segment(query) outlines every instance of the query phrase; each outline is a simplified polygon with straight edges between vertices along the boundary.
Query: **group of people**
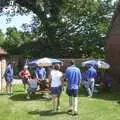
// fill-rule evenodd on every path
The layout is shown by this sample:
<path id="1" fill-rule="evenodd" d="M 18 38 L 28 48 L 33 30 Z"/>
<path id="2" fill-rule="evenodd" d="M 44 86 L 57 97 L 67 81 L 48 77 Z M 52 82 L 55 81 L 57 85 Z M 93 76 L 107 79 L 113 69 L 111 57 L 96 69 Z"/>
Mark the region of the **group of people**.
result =
<path id="1" fill-rule="evenodd" d="M 64 73 L 60 71 L 60 65 L 58 64 L 53 65 L 48 76 L 49 81 L 50 85 L 50 89 L 52 97 L 53 105 L 53 112 L 58 112 L 56 111 L 60 109 L 60 95 L 61 95 L 64 84 L 65 82 L 66 84 L 66 93 L 69 97 L 69 108 L 68 112 L 71 112 L 73 116 L 78 114 L 78 110 L 77 106 L 78 102 L 77 95 L 78 97 L 78 92 L 82 78 L 82 76 L 81 72 L 79 68 L 75 66 L 75 62 L 74 61 L 70 61 L 70 63 L 68 67 L 66 69 Z M 28 94 L 27 98 L 29 98 L 31 93 L 35 93 L 37 89 L 41 89 L 42 86 L 40 86 L 39 82 L 44 81 L 46 77 L 46 72 L 45 68 L 41 67 L 37 67 L 34 73 L 32 75 L 28 70 L 28 66 L 24 66 L 24 68 L 23 70 L 19 72 L 19 76 L 22 78 L 24 86 L 25 92 L 26 90 Z M 85 83 L 85 87 L 88 92 L 88 96 L 91 97 L 92 97 L 94 88 L 95 78 L 97 75 L 97 73 L 94 67 L 95 66 L 90 65 L 86 66 L 88 67 L 87 71 L 85 72 L 86 80 L 84 81 Z M 12 81 L 13 79 L 13 68 L 11 64 L 9 64 L 6 70 L 6 81 L 7 85 L 6 89 L 8 92 L 8 87 Z M 26 85 L 30 86 L 26 88 Z M 12 92 L 11 89 L 10 92 Z"/>

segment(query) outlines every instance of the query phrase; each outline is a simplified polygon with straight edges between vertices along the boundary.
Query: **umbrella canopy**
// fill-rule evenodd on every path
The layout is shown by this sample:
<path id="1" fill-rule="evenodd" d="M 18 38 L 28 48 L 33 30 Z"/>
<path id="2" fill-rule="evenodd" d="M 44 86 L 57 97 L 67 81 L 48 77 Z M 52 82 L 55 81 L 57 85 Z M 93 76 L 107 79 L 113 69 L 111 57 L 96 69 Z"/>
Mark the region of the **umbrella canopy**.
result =
<path id="1" fill-rule="evenodd" d="M 30 64 L 27 65 L 32 66 L 50 66 L 56 64 L 61 64 L 63 62 L 57 59 L 47 58 L 42 58 L 40 59 L 34 60 L 28 63 Z"/>
<path id="2" fill-rule="evenodd" d="M 82 66 L 91 65 L 95 66 L 95 65 L 99 67 L 97 68 L 105 69 L 109 69 L 110 67 L 110 65 L 104 61 L 100 60 L 87 60 L 89 61 L 82 62 Z"/>

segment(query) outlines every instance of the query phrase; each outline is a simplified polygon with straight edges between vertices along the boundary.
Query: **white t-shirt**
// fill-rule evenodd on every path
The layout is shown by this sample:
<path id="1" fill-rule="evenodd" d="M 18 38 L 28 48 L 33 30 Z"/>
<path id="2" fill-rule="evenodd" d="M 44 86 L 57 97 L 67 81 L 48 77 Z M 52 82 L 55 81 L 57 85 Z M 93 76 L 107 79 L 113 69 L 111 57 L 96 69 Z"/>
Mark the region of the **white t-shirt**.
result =
<path id="1" fill-rule="evenodd" d="M 62 76 L 63 75 L 62 72 L 61 72 L 57 70 L 52 70 L 51 73 L 51 79 L 52 79 L 51 83 L 51 87 L 56 87 L 61 86 L 62 82 L 61 84 L 61 79 L 60 79 Z"/>
<path id="2" fill-rule="evenodd" d="M 37 80 L 36 79 L 32 80 L 34 79 L 29 79 L 28 83 L 29 83 L 30 88 L 37 88 Z"/>

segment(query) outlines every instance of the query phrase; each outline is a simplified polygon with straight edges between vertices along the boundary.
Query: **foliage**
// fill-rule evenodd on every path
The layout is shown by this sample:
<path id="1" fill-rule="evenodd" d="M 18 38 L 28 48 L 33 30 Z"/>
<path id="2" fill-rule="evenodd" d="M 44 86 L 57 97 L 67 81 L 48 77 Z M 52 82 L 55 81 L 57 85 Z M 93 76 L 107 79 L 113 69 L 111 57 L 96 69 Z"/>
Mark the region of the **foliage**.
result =
<path id="1" fill-rule="evenodd" d="M 36 15 L 33 20 L 34 21 L 32 25 L 31 24 L 32 31 L 28 34 L 32 34 L 32 36 L 28 42 L 21 46 L 22 48 L 21 52 L 26 54 L 24 55 L 26 55 L 42 57 L 44 56 L 55 57 L 77 57 L 75 58 L 82 57 L 104 57 L 105 38 L 110 24 L 112 13 L 114 9 L 114 7 L 111 3 L 112 0 L 81 0 L 83 1 L 77 0 L 16 0 L 14 1 L 11 6 L 12 13 L 20 14 L 24 14 L 28 13 L 32 11 Z M 4 6 L 9 6 L 11 0 L 4 0 L 4 3 L 1 8 L 3 10 Z M 29 45 L 33 43 L 32 40 L 36 41 L 37 47 L 36 46 L 31 48 Z M 25 50 L 26 46 L 28 46 L 27 49 L 28 47 L 27 53 Z M 28 25 L 24 25 L 23 26 L 26 30 L 27 26 Z M 9 14 L 9 9 L 8 12 Z"/>
<path id="2" fill-rule="evenodd" d="M 0 46 L 3 45 L 3 44 L 5 40 L 5 36 L 1 29 L 0 30 Z"/>

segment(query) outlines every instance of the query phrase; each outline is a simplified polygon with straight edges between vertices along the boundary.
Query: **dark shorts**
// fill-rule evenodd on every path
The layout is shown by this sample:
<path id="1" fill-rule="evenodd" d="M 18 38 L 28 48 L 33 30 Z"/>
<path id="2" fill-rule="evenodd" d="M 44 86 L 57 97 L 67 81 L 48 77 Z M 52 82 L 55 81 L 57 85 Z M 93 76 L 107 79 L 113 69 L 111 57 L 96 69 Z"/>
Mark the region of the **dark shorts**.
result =
<path id="1" fill-rule="evenodd" d="M 28 83 L 28 79 L 27 78 L 23 78 L 22 80 L 23 84 L 27 84 Z"/>
<path id="2" fill-rule="evenodd" d="M 36 92 L 36 89 L 38 88 L 30 88 L 30 86 L 27 90 L 28 94 L 30 92 Z"/>
<path id="3" fill-rule="evenodd" d="M 60 95 L 62 91 L 62 87 L 60 86 L 58 87 L 51 87 L 51 91 L 52 95 L 59 96 Z"/>
<path id="4" fill-rule="evenodd" d="M 11 84 L 13 80 L 12 78 L 8 78 L 6 77 L 5 79 L 7 84 Z"/>
<path id="5" fill-rule="evenodd" d="M 78 91 L 78 89 L 66 89 L 66 92 L 68 96 L 70 96 L 77 97 Z"/>

